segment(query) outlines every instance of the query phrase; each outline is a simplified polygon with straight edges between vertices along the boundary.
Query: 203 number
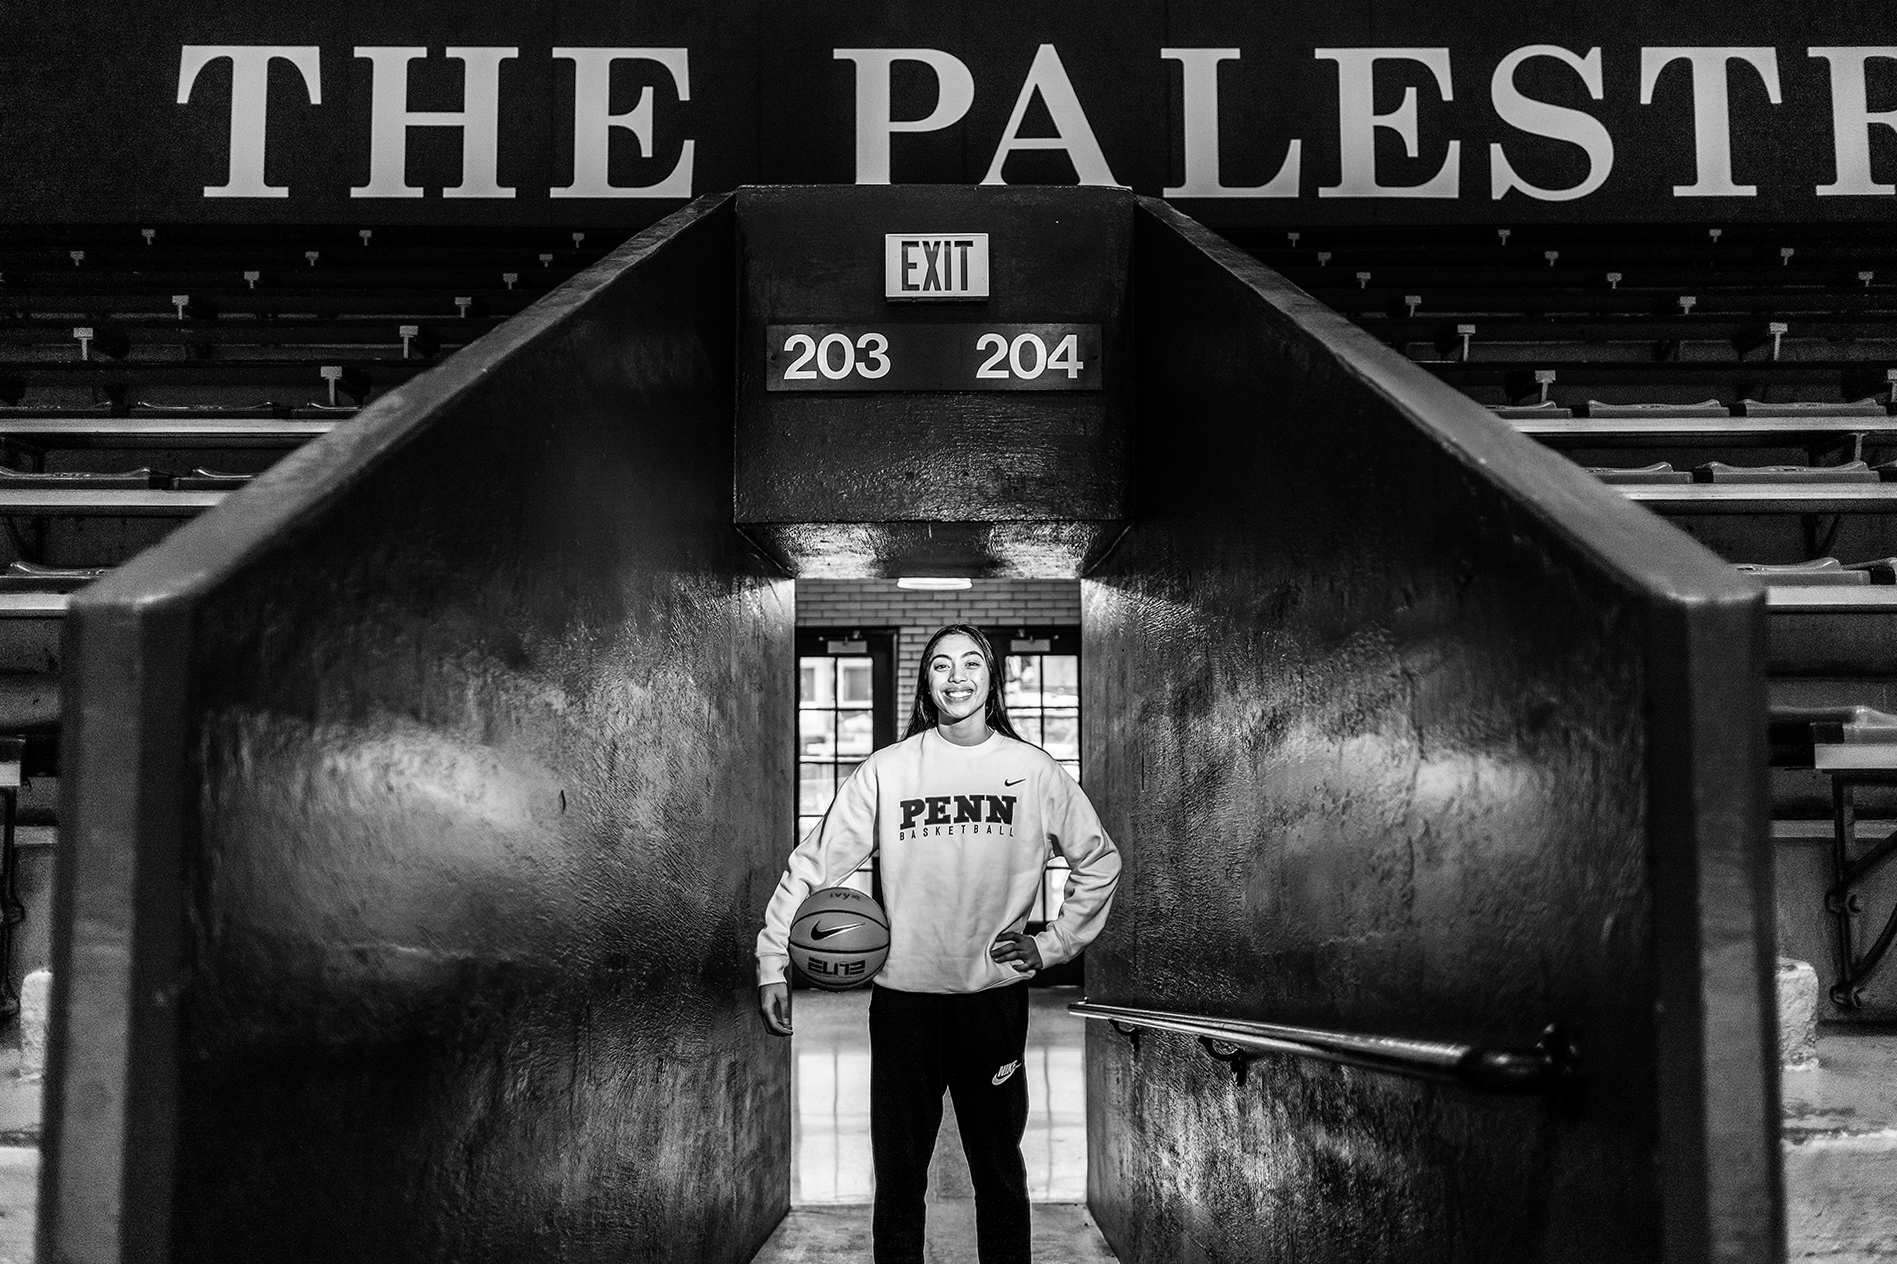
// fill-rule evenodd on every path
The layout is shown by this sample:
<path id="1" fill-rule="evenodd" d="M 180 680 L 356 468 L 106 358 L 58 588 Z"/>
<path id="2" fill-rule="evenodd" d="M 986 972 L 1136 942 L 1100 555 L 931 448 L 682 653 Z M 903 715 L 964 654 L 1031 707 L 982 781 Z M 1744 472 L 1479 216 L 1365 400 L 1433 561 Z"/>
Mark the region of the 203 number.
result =
<path id="1" fill-rule="evenodd" d="M 820 341 L 807 334 L 795 334 L 788 338 L 783 349 L 787 353 L 802 353 L 785 369 L 785 380 L 816 380 L 820 374 L 827 379 L 837 382 L 854 374 L 867 379 L 881 378 L 890 371 L 891 363 L 887 354 L 889 344 L 885 335 L 869 331 L 853 341 L 846 335 L 838 332 L 825 335 Z"/>
<path id="2" fill-rule="evenodd" d="M 992 354 L 976 371 L 977 379 L 1011 379 L 1035 380 L 1050 370 L 1064 370 L 1070 380 L 1077 379 L 1085 364 L 1078 357 L 1077 334 L 1064 335 L 1050 355 L 1044 339 L 1029 331 L 1016 336 L 1011 343 L 999 333 L 984 333 L 976 342 L 977 353 L 992 350 Z"/>

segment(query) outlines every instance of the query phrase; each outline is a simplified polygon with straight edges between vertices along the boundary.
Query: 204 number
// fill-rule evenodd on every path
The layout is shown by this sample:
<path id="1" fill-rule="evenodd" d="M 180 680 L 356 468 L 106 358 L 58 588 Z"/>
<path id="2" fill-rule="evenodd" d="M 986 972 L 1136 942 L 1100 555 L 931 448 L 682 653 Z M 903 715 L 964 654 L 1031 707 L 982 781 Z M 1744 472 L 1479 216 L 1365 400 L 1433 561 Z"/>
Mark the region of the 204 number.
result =
<path id="1" fill-rule="evenodd" d="M 888 374 L 892 365 L 887 354 L 889 346 L 888 339 L 880 333 L 868 332 L 853 341 L 843 333 L 830 333 L 819 340 L 808 334 L 795 334 L 788 338 L 783 349 L 788 354 L 797 354 L 797 358 L 785 369 L 785 380 L 817 380 L 819 376 L 832 381 L 840 381 L 853 374 L 868 379 L 878 379 Z"/>
<path id="2" fill-rule="evenodd" d="M 1076 380 L 1085 365 L 1079 358 L 1076 334 L 1066 334 L 1056 345 L 1051 354 L 1045 342 L 1038 334 L 1027 332 L 1016 336 L 1011 342 L 999 333 L 984 333 L 976 342 L 977 353 L 992 350 L 992 355 L 976 370 L 976 378 L 1036 380 L 1048 371 L 1064 371 L 1070 380 Z"/>

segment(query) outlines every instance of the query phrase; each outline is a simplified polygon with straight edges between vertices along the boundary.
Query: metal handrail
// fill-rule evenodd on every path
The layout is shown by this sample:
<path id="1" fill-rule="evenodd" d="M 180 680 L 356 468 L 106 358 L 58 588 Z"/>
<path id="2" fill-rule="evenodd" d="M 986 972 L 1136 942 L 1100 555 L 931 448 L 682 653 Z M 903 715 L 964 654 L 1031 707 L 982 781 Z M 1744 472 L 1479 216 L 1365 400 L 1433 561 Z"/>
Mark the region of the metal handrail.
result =
<path id="1" fill-rule="evenodd" d="M 1549 1093 L 1573 1090 L 1579 1083 L 1578 1054 L 1572 1045 L 1551 1025 L 1533 1049 L 1497 1049 L 1445 1042 L 1371 1035 L 1129 1007 L 1083 1000 L 1069 1005 L 1069 1011 L 1087 1019 L 1106 1021 L 1136 1041 L 1139 1028 L 1167 1031 L 1198 1037 L 1209 1055 L 1226 1063 L 1261 1053 L 1285 1054 L 1452 1083 L 1487 1092 L 1512 1093 Z M 1234 1052 L 1220 1052 L 1221 1044 Z M 1233 1067 L 1242 1073 L 1242 1062 Z"/>

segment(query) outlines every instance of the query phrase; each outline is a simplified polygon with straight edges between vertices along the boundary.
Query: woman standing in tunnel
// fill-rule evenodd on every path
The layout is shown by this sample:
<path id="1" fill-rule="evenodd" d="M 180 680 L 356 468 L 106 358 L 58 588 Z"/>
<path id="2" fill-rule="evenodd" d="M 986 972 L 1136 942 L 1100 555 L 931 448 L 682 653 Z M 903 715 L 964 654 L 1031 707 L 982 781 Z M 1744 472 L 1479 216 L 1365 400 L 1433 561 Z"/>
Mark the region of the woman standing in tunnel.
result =
<path id="1" fill-rule="evenodd" d="M 787 942 L 792 917 L 810 891 L 838 883 L 877 851 L 892 942 L 870 1002 L 871 1128 L 876 1188 L 873 1218 L 875 1264 L 922 1264 L 925 1193 L 945 1090 L 953 1100 L 975 1195 L 980 1264 L 1028 1264 L 1030 1217 L 1022 1139 L 1029 1109 L 1024 1060 L 1028 1011 L 1025 982 L 1036 970 L 1070 960 L 1097 936 L 1107 915 L 1120 871 L 1119 855 L 1084 792 L 1050 755 L 1015 736 L 998 686 L 999 664 L 987 637 L 973 625 L 957 624 L 938 629 L 924 649 L 906 739 L 872 754 L 842 786 L 824 820 L 797 846 L 770 902 L 757 944 L 760 1013 L 773 1034 L 791 1035 Z M 1023 933 L 1053 851 L 1066 857 L 1071 870 L 1059 916 L 1037 935 Z"/>

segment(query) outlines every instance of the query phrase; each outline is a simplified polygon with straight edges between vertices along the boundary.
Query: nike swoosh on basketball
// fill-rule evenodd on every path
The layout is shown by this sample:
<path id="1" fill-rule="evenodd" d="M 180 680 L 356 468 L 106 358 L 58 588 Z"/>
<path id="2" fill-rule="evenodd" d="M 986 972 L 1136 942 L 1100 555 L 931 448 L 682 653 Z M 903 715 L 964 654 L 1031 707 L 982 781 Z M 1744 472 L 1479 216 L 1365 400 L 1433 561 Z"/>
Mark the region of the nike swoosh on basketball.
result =
<path id="1" fill-rule="evenodd" d="M 1018 778 L 1011 781 L 1004 780 L 1004 787 L 1010 787 L 1021 783 L 1026 778 Z"/>
<path id="2" fill-rule="evenodd" d="M 1000 1085 L 1009 1079 L 1022 1064 L 1017 1060 L 1009 1062 L 1001 1067 L 990 1080 L 993 1085 Z"/>
<path id="3" fill-rule="evenodd" d="M 841 933 L 858 928 L 865 923 L 858 922 L 824 927 L 816 927 L 811 930 L 811 940 L 820 941 Z"/>

